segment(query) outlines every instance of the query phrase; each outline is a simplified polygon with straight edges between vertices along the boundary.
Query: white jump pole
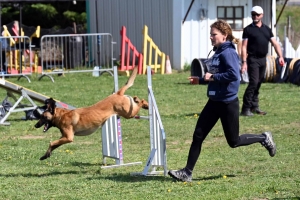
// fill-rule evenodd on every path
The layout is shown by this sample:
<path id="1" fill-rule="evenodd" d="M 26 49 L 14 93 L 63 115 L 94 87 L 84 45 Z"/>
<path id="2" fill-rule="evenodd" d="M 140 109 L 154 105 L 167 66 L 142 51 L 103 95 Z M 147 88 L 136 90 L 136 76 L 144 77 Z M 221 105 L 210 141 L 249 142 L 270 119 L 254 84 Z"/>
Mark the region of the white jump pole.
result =
<path id="1" fill-rule="evenodd" d="M 160 116 L 154 95 L 152 89 L 152 81 L 151 68 L 149 65 L 147 68 L 148 94 L 149 112 L 149 116 L 139 116 L 135 118 L 140 119 L 149 119 L 150 141 L 150 153 L 146 162 L 146 164 L 142 172 L 138 173 L 132 173 L 132 175 L 145 175 L 143 176 L 151 175 L 155 175 L 162 174 L 167 175 L 167 167 L 166 144 L 166 137 L 162 122 Z M 156 171 L 157 167 L 163 168 L 163 171 Z"/>

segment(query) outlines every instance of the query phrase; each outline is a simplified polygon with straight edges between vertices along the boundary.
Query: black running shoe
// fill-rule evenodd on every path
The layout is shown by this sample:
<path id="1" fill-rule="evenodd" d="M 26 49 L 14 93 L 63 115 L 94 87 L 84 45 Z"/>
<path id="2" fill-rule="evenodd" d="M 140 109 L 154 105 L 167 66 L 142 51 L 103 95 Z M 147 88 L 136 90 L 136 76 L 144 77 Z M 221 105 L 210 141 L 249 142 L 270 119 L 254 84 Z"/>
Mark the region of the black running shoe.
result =
<path id="1" fill-rule="evenodd" d="M 192 174 L 187 172 L 187 169 L 183 168 L 184 169 L 181 169 L 177 171 L 170 170 L 168 173 L 171 177 L 179 181 L 186 182 L 191 182 L 192 180 Z"/>
<path id="2" fill-rule="evenodd" d="M 276 145 L 274 141 L 273 142 L 272 133 L 270 132 L 265 132 L 261 135 L 263 135 L 267 138 L 262 142 L 260 143 L 269 151 L 269 155 L 272 157 L 274 157 L 276 153 Z"/>

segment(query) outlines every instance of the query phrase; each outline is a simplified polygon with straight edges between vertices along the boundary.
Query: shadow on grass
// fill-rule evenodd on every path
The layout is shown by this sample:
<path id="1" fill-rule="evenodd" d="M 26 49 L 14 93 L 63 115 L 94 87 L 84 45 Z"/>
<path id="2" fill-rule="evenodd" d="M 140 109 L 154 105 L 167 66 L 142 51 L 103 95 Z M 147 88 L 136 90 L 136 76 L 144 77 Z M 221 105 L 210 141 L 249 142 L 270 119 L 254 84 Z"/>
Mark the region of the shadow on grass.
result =
<path id="1" fill-rule="evenodd" d="M 187 85 L 191 85 L 190 82 L 178 82 L 175 84 Z"/>
<path id="2" fill-rule="evenodd" d="M 14 177 L 47 177 L 59 175 L 74 174 L 82 174 L 82 171 L 69 171 L 65 172 L 67 171 L 62 172 L 58 171 L 53 171 L 55 172 L 43 173 L 21 173 L 11 174 L 13 173 L 7 174 L 1 174 L 0 172 L 0 177 L 5 177 L 9 178 Z"/>
<path id="3" fill-rule="evenodd" d="M 76 162 L 72 162 L 71 165 L 79 167 L 84 167 L 97 166 L 101 166 L 101 164 L 97 163 L 90 163 Z"/>
<path id="4" fill-rule="evenodd" d="M 164 114 L 160 115 L 163 116 L 165 118 L 185 118 L 183 117 L 193 118 L 197 119 L 199 117 L 200 113 L 200 112 L 196 113 L 186 113 L 176 114 L 162 115 Z"/>
<path id="5" fill-rule="evenodd" d="M 288 197 L 286 198 L 274 198 L 271 200 L 300 200 L 300 197 Z"/>
<path id="6" fill-rule="evenodd" d="M 128 173 L 124 174 L 117 173 L 113 173 L 105 177 L 101 176 L 101 172 L 100 171 L 99 176 L 88 177 L 87 180 L 104 179 L 105 179 L 118 182 L 136 182 L 157 181 L 177 181 L 175 180 L 169 176 L 163 176 L 163 174 L 159 175 L 150 175 L 146 176 L 140 175 L 132 175 Z M 14 177 L 47 177 L 64 175 L 69 174 L 75 175 L 78 174 L 89 174 L 90 172 L 89 170 L 83 171 L 81 170 L 77 171 L 73 170 L 71 171 L 55 171 L 47 173 L 19 173 L 1 174 L 0 172 L 0 177 L 5 177 L 9 178 Z M 214 176 L 210 176 L 201 178 L 193 178 L 193 181 L 205 181 L 224 178 L 224 175 L 218 175 Z M 100 164 L 84 163 L 76 163 L 76 162 L 72 165 L 81 167 L 83 166 L 85 167 L 98 165 Z M 230 178 L 235 177 L 235 175 L 226 175 L 226 178 Z M 298 197 L 292 197 L 291 200 L 297 200 L 300 198 Z M 281 198 L 276 198 L 273 200 L 281 200 Z"/>
<path id="7" fill-rule="evenodd" d="M 79 168 L 77 172 L 77 170 L 73 170 L 69 171 L 63 170 L 59 171 L 53 168 L 51 169 L 56 170 L 46 173 L 41 172 L 33 173 L 4 173 L 6 174 L 0 173 L 0 177 L 8 177 L 6 178 L 15 177 L 47 177 L 64 175 L 71 174 L 71 175 L 82 174 L 89 174 L 90 172 L 89 167 L 98 166 L 102 165 L 98 163 L 90 163 L 76 162 L 72 162 L 74 163 L 69 163 L 70 165 L 75 166 Z M 86 170 L 81 170 L 84 169 Z"/>
<path id="8" fill-rule="evenodd" d="M 194 181 L 200 181 L 203 180 L 201 181 L 209 180 L 213 180 L 223 178 L 233 178 L 237 176 L 234 175 L 215 175 L 217 176 L 212 176 L 200 178 L 193 178 Z"/>
<path id="9" fill-rule="evenodd" d="M 155 181 L 177 181 L 170 177 L 170 176 L 156 175 L 150 176 L 152 175 L 146 176 L 140 175 L 120 174 L 112 174 L 107 177 L 103 178 L 113 181 L 122 182 L 136 182 Z M 223 180 L 224 176 L 225 175 L 218 175 L 216 176 L 212 176 L 201 178 L 193 178 L 193 181 L 201 181 L 218 179 L 222 178 Z M 226 178 L 230 178 L 235 177 L 235 175 L 226 175 Z M 93 178 L 88 178 L 91 179 L 95 179 Z M 101 178 L 102 180 L 102 177 Z"/>
<path id="10" fill-rule="evenodd" d="M 104 177 L 99 177 L 99 179 L 106 179 L 117 182 L 138 182 L 155 181 L 162 181 L 167 180 L 167 177 L 166 177 L 162 175 L 152 175 L 146 176 L 140 175 L 122 174 L 112 174 L 108 176 L 103 178 Z M 91 179 L 96 179 L 94 178 L 88 178 Z"/>
<path id="11" fill-rule="evenodd" d="M 186 114 L 183 116 L 190 117 L 195 117 L 195 115 L 200 115 L 200 113 L 188 113 L 190 114 Z"/>

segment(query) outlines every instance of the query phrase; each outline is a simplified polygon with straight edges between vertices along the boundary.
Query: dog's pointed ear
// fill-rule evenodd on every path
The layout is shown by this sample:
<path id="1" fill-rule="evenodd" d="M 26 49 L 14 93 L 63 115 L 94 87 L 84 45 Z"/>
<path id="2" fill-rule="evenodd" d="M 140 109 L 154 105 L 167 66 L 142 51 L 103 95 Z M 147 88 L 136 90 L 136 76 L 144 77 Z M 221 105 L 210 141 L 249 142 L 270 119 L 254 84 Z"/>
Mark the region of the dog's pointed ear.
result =
<path id="1" fill-rule="evenodd" d="M 53 98 L 52 98 L 45 100 L 45 104 L 47 101 L 46 107 L 47 105 L 47 110 L 53 115 L 55 111 L 56 106 L 56 102 L 57 101 L 53 100 Z"/>
<path id="2" fill-rule="evenodd" d="M 49 102 L 51 98 L 50 99 L 46 99 L 45 98 L 44 103 L 46 106 Z"/>

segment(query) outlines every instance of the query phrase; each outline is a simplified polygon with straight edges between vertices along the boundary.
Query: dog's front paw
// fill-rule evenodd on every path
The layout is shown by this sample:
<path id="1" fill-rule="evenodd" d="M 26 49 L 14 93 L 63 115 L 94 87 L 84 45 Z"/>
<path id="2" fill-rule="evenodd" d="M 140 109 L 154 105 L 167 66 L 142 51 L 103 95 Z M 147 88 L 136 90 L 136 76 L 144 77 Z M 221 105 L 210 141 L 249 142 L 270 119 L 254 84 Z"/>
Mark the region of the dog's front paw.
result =
<path id="1" fill-rule="evenodd" d="M 40 158 L 40 160 L 44 160 L 50 157 L 51 154 L 46 153 L 45 155 Z"/>
<path id="2" fill-rule="evenodd" d="M 44 156 L 41 157 L 40 160 L 44 160 L 48 158 L 48 157 L 44 155 Z"/>

